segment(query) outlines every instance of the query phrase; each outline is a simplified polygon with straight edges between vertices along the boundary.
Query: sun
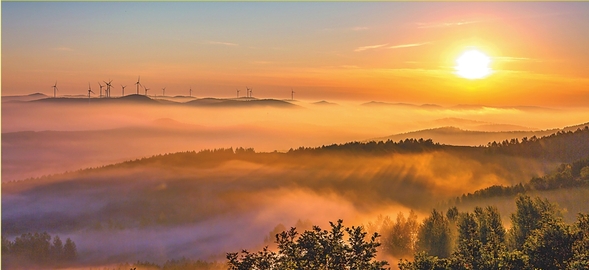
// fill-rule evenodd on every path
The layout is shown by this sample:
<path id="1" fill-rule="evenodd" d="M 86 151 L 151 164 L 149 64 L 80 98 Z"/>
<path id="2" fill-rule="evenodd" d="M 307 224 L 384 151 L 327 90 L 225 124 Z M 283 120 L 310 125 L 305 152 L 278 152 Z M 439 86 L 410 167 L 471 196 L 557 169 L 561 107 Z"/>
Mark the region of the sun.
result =
<path id="1" fill-rule="evenodd" d="M 491 74 L 491 69 L 488 65 L 491 63 L 491 59 L 486 55 L 478 50 L 474 49 L 463 52 L 456 60 L 457 65 L 455 67 L 457 75 L 464 78 L 469 79 L 481 79 L 486 77 Z"/>

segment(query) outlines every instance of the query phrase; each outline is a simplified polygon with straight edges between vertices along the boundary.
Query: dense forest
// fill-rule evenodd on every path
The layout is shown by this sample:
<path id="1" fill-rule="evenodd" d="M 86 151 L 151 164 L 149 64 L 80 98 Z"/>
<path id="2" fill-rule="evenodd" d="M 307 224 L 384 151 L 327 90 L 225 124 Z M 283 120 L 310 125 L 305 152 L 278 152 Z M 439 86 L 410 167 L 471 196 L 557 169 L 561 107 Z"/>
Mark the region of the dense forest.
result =
<path id="1" fill-rule="evenodd" d="M 404 259 L 398 264 L 401 269 L 550 269 L 587 267 L 587 215 L 580 215 L 572 222 L 570 216 L 582 211 L 563 210 L 543 199 L 530 199 L 532 193 L 566 190 L 589 190 L 589 127 L 538 138 L 514 140 L 477 147 L 461 147 L 438 144 L 429 139 L 372 142 L 354 142 L 310 148 L 302 147 L 285 152 L 258 153 L 252 148 L 229 148 L 164 154 L 105 166 L 3 184 L 3 219 L 2 258 L 6 265 L 21 261 L 33 264 L 64 268 L 78 257 L 75 244 L 69 239 L 64 243 L 46 233 L 28 233 L 40 231 L 72 235 L 79 232 L 76 242 L 91 241 L 83 238 L 85 233 L 104 236 L 119 235 L 130 230 L 145 231 L 163 229 L 185 236 L 184 226 L 210 229 L 212 225 L 204 222 L 217 219 L 246 224 L 270 205 L 280 218 L 304 218 L 295 224 L 298 232 L 280 224 L 266 234 L 272 226 L 246 236 L 271 246 L 258 252 L 229 253 L 226 263 L 184 259 L 155 263 L 138 261 L 120 268 L 179 269 L 226 269 L 227 265 L 233 269 L 383 269 L 388 265 L 379 254 Z M 415 212 L 400 213 L 394 218 L 379 216 L 377 220 L 361 226 L 344 227 L 342 222 L 332 223 L 329 231 L 314 227 L 306 218 L 314 219 L 346 207 L 352 211 L 370 211 L 388 204 L 416 210 L 421 216 L 434 206 L 429 216 L 420 222 Z M 465 203 L 476 204 L 490 198 L 515 202 L 514 211 L 507 211 L 490 202 L 480 203 L 489 207 L 465 207 Z M 57 201 L 68 207 L 50 212 L 39 211 L 41 205 Z M 228 226 L 216 234 L 228 241 L 237 234 L 235 229 Z M 545 244 L 560 248 L 551 252 L 560 257 L 545 261 Z M 295 200 L 294 208 L 285 211 L 284 205 L 291 206 L 283 197 Z M 484 178 L 509 184 L 485 185 Z M 578 194 L 568 196 L 577 202 L 586 198 Z M 188 247 L 181 236 L 177 246 Z M 281 219 L 267 219 L 270 225 Z M 332 202 L 334 208 L 324 207 Z M 115 256 L 113 251 L 104 257 Z M 435 205 L 443 199 L 447 203 Z M 307 205 L 306 211 L 297 211 Z"/>
<path id="2" fill-rule="evenodd" d="M 449 203 L 453 204 L 457 204 L 476 201 L 482 199 L 506 196 L 516 196 L 517 194 L 532 191 L 542 191 L 559 189 L 563 188 L 580 187 L 589 187 L 589 157 L 569 163 L 564 163 L 560 165 L 551 173 L 538 177 L 532 177 L 529 181 L 515 185 L 509 186 L 494 185 L 471 193 L 464 194 Z"/>
<path id="3" fill-rule="evenodd" d="M 333 154 L 374 155 L 384 155 L 394 153 L 415 153 L 437 151 L 457 151 L 463 154 L 474 155 L 478 157 L 481 153 L 498 156 L 500 155 L 519 156 L 534 159 L 562 162 L 571 162 L 588 157 L 589 149 L 589 125 L 574 131 L 559 131 L 548 136 L 517 139 L 506 140 L 502 142 L 489 142 L 486 146 L 474 147 L 443 145 L 434 142 L 430 139 L 407 139 L 396 142 L 391 140 L 384 141 L 352 142 L 341 144 L 324 145 L 319 147 L 302 147 L 291 149 L 286 153 L 281 153 L 276 151 L 267 153 L 258 153 L 252 148 L 227 148 L 211 149 L 163 154 L 153 156 L 101 167 L 84 169 L 77 172 L 83 172 L 108 168 L 123 168 L 143 164 L 159 164 L 177 167 L 187 165 L 192 165 L 204 167 L 230 160 L 242 160 L 266 162 L 271 161 L 284 156 L 295 159 L 303 155 Z M 26 180 L 32 180 L 49 177 L 44 176 L 39 178 L 31 178 Z"/>
<path id="4" fill-rule="evenodd" d="M 401 260 L 399 266 L 401 270 L 420 269 L 587 269 L 589 265 L 589 214 L 579 214 L 576 224 L 567 224 L 562 221 L 560 209 L 545 199 L 519 195 L 516 199 L 517 211 L 510 216 L 512 226 L 508 231 L 503 227 L 500 215 L 496 208 L 491 206 L 483 208 L 478 207 L 472 212 L 460 212 L 455 208 L 448 209 L 445 215 L 435 210 L 420 225 L 416 243 L 416 252 L 413 261 Z"/>
<path id="5" fill-rule="evenodd" d="M 53 237 L 44 231 L 43 233 L 27 233 L 15 238 L 12 242 L 2 235 L 2 247 L 1 251 L 2 257 L 2 267 L 7 268 L 18 266 L 21 267 L 28 265 L 30 267 L 38 266 L 51 267 L 61 267 L 69 265 L 75 262 L 78 256 L 76 245 L 69 237 L 64 243 L 57 234 Z"/>
<path id="6" fill-rule="evenodd" d="M 445 213 L 435 210 L 419 224 L 412 215 L 406 220 L 401 214 L 395 222 L 381 220 L 380 228 L 388 237 L 381 237 L 378 233 L 368 234 L 363 227 L 343 227 L 341 219 L 336 223 L 331 223 L 331 230 L 322 230 L 316 226 L 311 230 L 299 234 L 294 227 L 289 230 L 276 234 L 277 252 L 265 248 L 261 251 L 252 253 L 244 249 L 241 253 L 228 253 L 227 257 L 230 270 L 263 269 L 387 269 L 388 262 L 376 260 L 378 250 L 397 256 L 414 255 L 413 260 L 400 259 L 398 265 L 401 270 L 451 269 L 587 269 L 589 265 L 589 214 L 579 214 L 577 222 L 573 224 L 567 224 L 562 221 L 560 209 L 554 204 L 544 199 L 520 195 L 516 199 L 517 211 L 511 215 L 512 227 L 506 231 L 497 208 L 492 206 L 478 207 L 472 212 L 460 212 L 456 207 L 448 209 Z"/>

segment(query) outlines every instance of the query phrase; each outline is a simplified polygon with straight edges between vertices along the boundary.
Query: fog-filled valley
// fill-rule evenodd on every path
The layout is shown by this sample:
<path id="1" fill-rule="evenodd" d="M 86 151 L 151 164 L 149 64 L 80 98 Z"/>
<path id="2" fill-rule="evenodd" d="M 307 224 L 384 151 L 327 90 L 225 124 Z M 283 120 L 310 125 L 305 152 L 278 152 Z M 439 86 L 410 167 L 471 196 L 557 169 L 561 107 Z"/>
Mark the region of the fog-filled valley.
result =
<path id="1" fill-rule="evenodd" d="M 430 138 L 436 142 L 444 144 L 477 146 L 508 139 L 549 135 L 561 128 L 586 123 L 587 111 L 583 109 L 555 109 L 531 107 L 441 106 L 421 106 L 404 104 L 335 102 L 329 103 L 273 100 L 269 103 L 236 106 L 232 103 L 255 104 L 248 101 L 229 99 L 198 99 L 186 97 L 171 97 L 167 99 L 151 99 L 136 95 L 105 100 L 99 99 L 69 98 L 47 99 L 42 93 L 37 95 L 2 97 L 2 182 L 98 166 L 159 154 L 207 149 L 236 147 L 253 148 L 259 152 L 285 151 L 302 146 L 311 147 L 356 141 L 383 140 L 391 139 L 395 141 L 407 138 Z M 234 102 L 220 106 L 210 100 L 229 100 Z"/>
<path id="2" fill-rule="evenodd" d="M 184 258 L 223 261 L 227 252 L 262 248 L 266 236 L 279 224 L 289 227 L 304 219 L 325 228 L 332 221 L 343 219 L 347 224 L 360 225 L 374 221 L 378 216 L 414 212 L 420 220 L 428 216 L 432 208 L 451 205 L 457 197 L 495 185 L 512 186 L 552 173 L 559 165 L 586 158 L 589 151 L 588 110 L 565 108 L 418 105 L 368 102 L 363 104 L 340 101 L 325 102 L 278 100 L 199 99 L 184 97 L 160 99 L 132 95 L 113 99 L 2 97 L 2 234 L 10 239 L 29 232 L 47 232 L 76 241 L 79 257 L 77 265 L 100 266 L 140 260 L 162 264 L 167 260 Z M 572 211 L 564 214 L 568 221 L 574 221 L 576 210 L 588 211 L 572 207 L 589 193 L 586 185 L 568 191 L 530 189 L 530 194 L 546 195 Z M 479 204 L 500 206 L 505 224 L 509 223 L 507 216 L 515 211 L 513 196 L 488 198 L 456 204 L 464 210 Z"/>

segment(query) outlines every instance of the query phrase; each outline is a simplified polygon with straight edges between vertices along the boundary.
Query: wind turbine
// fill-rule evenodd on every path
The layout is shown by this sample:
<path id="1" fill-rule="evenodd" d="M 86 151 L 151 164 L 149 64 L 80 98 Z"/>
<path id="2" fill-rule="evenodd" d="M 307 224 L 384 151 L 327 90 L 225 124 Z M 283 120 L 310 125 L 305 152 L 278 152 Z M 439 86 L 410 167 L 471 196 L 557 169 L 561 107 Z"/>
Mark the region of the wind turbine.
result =
<path id="1" fill-rule="evenodd" d="M 192 97 L 192 90 L 190 86 L 189 92 L 189 96 Z"/>
<path id="2" fill-rule="evenodd" d="M 251 89 L 246 86 L 246 91 L 247 97 L 252 97 L 252 89 Z"/>
<path id="3" fill-rule="evenodd" d="M 122 89 L 122 96 L 124 96 L 124 90 L 126 86 L 121 85 Z"/>
<path id="4" fill-rule="evenodd" d="M 89 82 L 88 96 L 89 100 L 90 98 L 90 94 L 93 93 L 94 93 L 91 89 L 90 83 Z"/>
<path id="5" fill-rule="evenodd" d="M 111 79 L 109 82 L 103 81 L 106 85 L 107 88 L 105 93 L 106 95 L 106 97 L 110 97 L 110 89 L 112 81 Z"/>
<path id="6" fill-rule="evenodd" d="M 142 86 L 144 87 L 145 92 L 145 96 L 147 96 L 147 92 L 149 89 L 150 88 L 146 88 L 143 84 Z"/>
<path id="7" fill-rule="evenodd" d="M 140 82 L 140 75 L 138 78 L 138 81 L 135 83 L 137 87 L 137 91 L 136 94 L 139 94 L 139 86 L 141 85 Z"/>
<path id="8" fill-rule="evenodd" d="M 291 100 L 294 100 L 294 93 L 295 93 L 293 89 L 291 87 Z"/>
<path id="9" fill-rule="evenodd" d="M 239 98 L 239 94 L 240 90 L 238 89 L 236 89 L 237 93 L 237 98 Z"/>
<path id="10" fill-rule="evenodd" d="M 100 87 L 100 98 L 104 97 L 103 96 L 102 93 L 102 89 L 104 86 L 99 83 L 101 82 L 98 82 Z"/>
<path id="11" fill-rule="evenodd" d="M 165 96 L 165 91 L 166 87 L 164 87 L 163 89 L 162 87 L 163 95 L 161 96 Z"/>
<path id="12" fill-rule="evenodd" d="M 56 91 L 58 91 L 57 84 L 57 80 L 54 85 L 53 87 L 52 85 L 54 92 L 54 99 L 56 96 Z"/>

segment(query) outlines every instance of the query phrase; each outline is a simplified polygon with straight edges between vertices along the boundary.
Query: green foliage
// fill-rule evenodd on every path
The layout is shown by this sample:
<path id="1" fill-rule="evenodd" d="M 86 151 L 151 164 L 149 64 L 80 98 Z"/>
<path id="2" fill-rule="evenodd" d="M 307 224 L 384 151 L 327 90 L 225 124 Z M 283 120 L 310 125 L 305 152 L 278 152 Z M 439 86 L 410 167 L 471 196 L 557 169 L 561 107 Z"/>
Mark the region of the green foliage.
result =
<path id="1" fill-rule="evenodd" d="M 573 256 L 574 235 L 569 226 L 561 222 L 550 221 L 546 223 L 540 228 L 533 231 L 525 241 L 523 248 L 524 253 L 529 256 L 529 261 L 531 266 L 537 269 L 565 269 L 569 262 Z"/>
<path id="2" fill-rule="evenodd" d="M 482 255 L 483 249 L 483 245 L 480 239 L 480 229 L 477 223 L 475 215 L 470 213 L 462 213 L 458 221 L 458 231 L 459 235 L 458 240 L 458 246 L 457 250 L 453 255 L 455 261 L 459 262 L 458 265 L 468 266 L 467 269 L 482 269 L 484 264 Z"/>
<path id="3" fill-rule="evenodd" d="M 506 140 L 501 142 L 490 142 L 487 146 L 487 152 L 538 158 L 568 162 L 582 158 L 586 158 L 589 151 L 589 126 L 585 126 L 583 129 L 579 128 L 574 131 L 559 131 L 551 135 L 540 138 L 533 137 L 529 139 L 524 137 L 521 142 L 517 139 Z"/>
<path id="4" fill-rule="evenodd" d="M 419 251 L 424 251 L 429 254 L 443 258 L 449 257 L 451 253 L 451 236 L 449 220 L 440 212 L 434 209 L 429 217 L 425 219 L 419 228 L 417 246 Z"/>
<path id="5" fill-rule="evenodd" d="M 63 248 L 63 256 L 66 261 L 75 261 L 77 258 L 77 250 L 76 245 L 71 239 L 67 238 L 66 242 Z"/>
<path id="6" fill-rule="evenodd" d="M 476 207 L 472 213 L 458 213 L 456 209 L 452 208 L 447 212 L 448 217 L 458 216 L 455 223 L 457 228 L 457 246 L 451 256 L 441 259 L 426 252 L 416 253 L 412 262 L 402 259 L 399 263 L 400 270 L 437 269 L 479 269 L 524 270 L 541 269 L 589 269 L 589 214 L 580 214 L 577 221 L 574 225 L 565 224 L 560 217 L 560 211 L 555 205 L 544 199 L 521 195 L 516 198 L 516 212 L 512 216 L 512 227 L 508 234 L 504 229 L 497 208 L 491 206 L 484 208 Z M 432 220 L 439 219 L 439 213 L 434 211 L 431 218 L 424 220 L 424 224 Z M 510 251 L 506 244 L 508 239 L 513 241 Z M 427 238 L 419 240 L 427 242 Z"/>
<path id="7" fill-rule="evenodd" d="M 13 242 L 2 236 L 2 261 L 3 265 L 17 266 L 18 265 L 42 265 L 46 266 L 53 265 L 60 265 L 66 263 L 71 263 L 77 259 L 77 251 L 74 243 L 71 239 L 67 238 L 65 246 L 57 234 L 51 242 L 52 237 L 46 232 L 40 233 L 27 233 L 15 238 Z"/>
<path id="8" fill-rule="evenodd" d="M 421 152 L 442 148 L 441 144 L 435 143 L 430 139 L 424 140 L 423 138 L 419 139 L 407 139 L 396 142 L 391 140 L 375 142 L 377 141 L 363 142 L 350 142 L 343 144 L 334 144 L 326 146 L 325 145 L 316 148 L 304 147 L 300 147 L 295 150 L 291 148 L 288 153 L 298 154 L 314 152 L 326 152 L 331 151 L 361 153 L 370 153 L 375 154 L 382 153 L 380 154 L 403 152 Z"/>
<path id="9" fill-rule="evenodd" d="M 475 208 L 474 213 L 461 213 L 457 223 L 458 229 L 458 243 L 457 250 L 453 253 L 452 260 L 454 270 L 455 269 L 497 269 L 502 262 L 506 248 L 504 244 L 505 238 L 505 232 L 497 208 L 489 206 L 483 209 L 479 207 Z"/>
<path id="10" fill-rule="evenodd" d="M 387 234 L 386 241 L 383 237 L 383 246 L 387 253 L 396 256 L 404 256 L 413 254 L 416 248 L 417 236 L 419 228 L 419 224 L 417 221 L 417 216 L 412 210 L 407 218 L 404 217 L 403 213 L 399 213 L 395 223 L 393 223 L 390 230 L 383 232 Z"/>
<path id="11" fill-rule="evenodd" d="M 342 219 L 335 223 L 331 223 L 331 231 L 322 230 L 315 225 L 312 230 L 306 231 L 299 235 L 294 227 L 277 235 L 278 254 L 265 248 L 257 253 L 251 253 L 246 250 L 241 251 L 241 255 L 237 253 L 228 253 L 227 257 L 230 270 L 263 269 L 346 269 L 365 269 L 370 270 L 385 269 L 386 262 L 375 260 L 377 248 L 380 244 L 375 240 L 380 236 L 376 233 L 366 242 L 367 233 L 360 227 L 344 228 Z M 346 232 L 348 236 L 348 241 L 343 240 Z"/>
<path id="12" fill-rule="evenodd" d="M 413 263 L 407 260 L 402 259 L 398 264 L 400 270 L 443 270 L 450 269 L 450 261 L 447 259 L 441 259 L 435 256 L 431 256 L 424 252 L 418 252 L 414 257 Z"/>
<path id="13" fill-rule="evenodd" d="M 575 241 L 573 245 L 573 257 L 570 261 L 568 269 L 589 269 L 589 214 L 579 214 L 578 219 L 575 225 L 576 229 L 575 236 Z"/>
<path id="14" fill-rule="evenodd" d="M 531 235 L 534 230 L 542 228 L 546 223 L 560 221 L 560 212 L 556 206 L 548 201 L 537 198 L 533 200 L 528 196 L 520 195 L 516 198 L 516 213 L 511 215 L 512 226 L 510 233 L 513 240 L 513 248 L 518 249 L 522 248 L 527 238 Z"/>

